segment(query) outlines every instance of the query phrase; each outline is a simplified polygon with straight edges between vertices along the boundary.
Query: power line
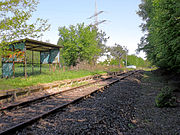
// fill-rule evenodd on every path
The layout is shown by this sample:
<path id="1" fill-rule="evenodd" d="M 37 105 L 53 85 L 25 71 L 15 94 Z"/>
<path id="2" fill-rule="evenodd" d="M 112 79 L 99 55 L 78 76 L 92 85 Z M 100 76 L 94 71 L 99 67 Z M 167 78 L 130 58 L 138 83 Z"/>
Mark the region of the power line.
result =
<path id="1" fill-rule="evenodd" d="M 103 11 L 99 11 L 98 13 L 97 8 L 97 4 L 96 0 L 95 1 L 95 11 L 94 15 L 93 15 L 87 19 L 91 19 L 94 18 L 95 20 L 93 26 L 97 26 L 95 27 L 98 28 L 98 25 L 103 23 L 107 21 L 108 20 L 103 20 L 98 22 L 98 15 L 102 14 L 103 13 L 105 12 Z"/>
<path id="2" fill-rule="evenodd" d="M 98 11 L 100 12 L 96 13 L 92 16 L 86 19 L 91 19 L 96 16 L 97 16 L 105 11 Z"/>
<path id="3" fill-rule="evenodd" d="M 103 20 L 98 22 L 97 22 L 93 25 L 97 26 L 102 23 L 106 22 L 108 20 Z"/>

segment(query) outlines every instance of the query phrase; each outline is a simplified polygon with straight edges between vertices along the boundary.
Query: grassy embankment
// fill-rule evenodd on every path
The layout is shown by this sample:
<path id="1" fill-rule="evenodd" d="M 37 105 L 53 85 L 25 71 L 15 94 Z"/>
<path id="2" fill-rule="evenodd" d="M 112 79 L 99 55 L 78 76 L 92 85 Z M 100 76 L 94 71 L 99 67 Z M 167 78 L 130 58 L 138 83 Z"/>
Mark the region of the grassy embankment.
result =
<path id="1" fill-rule="evenodd" d="M 100 74 L 110 72 L 116 72 L 122 70 L 120 71 L 128 70 L 124 68 L 122 68 L 120 69 L 116 67 L 91 67 L 91 69 L 85 68 L 83 68 L 88 70 L 79 69 L 81 70 L 74 70 L 58 71 L 58 70 L 54 72 L 50 72 L 48 68 L 46 67 L 47 68 L 43 68 L 42 73 L 43 74 L 39 74 L 31 75 L 25 79 L 23 75 L 22 75 L 19 77 L 4 79 L 0 79 L 0 90 L 5 90 L 19 88 L 24 88 L 22 87 L 37 85 L 41 83 L 49 83 L 54 81 L 70 79 L 78 78 L 83 77 L 90 75 Z M 18 68 L 16 68 L 16 73 L 19 74 L 20 74 L 19 72 L 23 73 L 22 71 L 18 71 Z M 29 68 L 27 70 L 29 74 L 31 72 L 31 68 Z M 35 71 L 39 72 L 39 69 L 37 68 L 35 68 Z M 1 67 L 0 70 L 0 77 L 2 74 Z M 129 70 L 131 70 L 131 69 L 127 69 Z"/>
<path id="2" fill-rule="evenodd" d="M 83 77 L 85 76 L 98 74 L 105 73 L 105 71 L 99 70 L 92 71 L 84 70 L 80 70 L 76 71 L 74 70 L 70 70 L 68 71 L 64 71 L 46 72 L 42 74 L 38 75 L 34 75 L 30 76 L 29 77 L 25 79 L 24 77 L 18 77 L 6 79 L 0 79 L 0 90 L 4 90 L 17 88 L 21 88 L 23 87 L 36 85 L 42 83 L 47 83 L 59 80 L 71 79 Z"/>

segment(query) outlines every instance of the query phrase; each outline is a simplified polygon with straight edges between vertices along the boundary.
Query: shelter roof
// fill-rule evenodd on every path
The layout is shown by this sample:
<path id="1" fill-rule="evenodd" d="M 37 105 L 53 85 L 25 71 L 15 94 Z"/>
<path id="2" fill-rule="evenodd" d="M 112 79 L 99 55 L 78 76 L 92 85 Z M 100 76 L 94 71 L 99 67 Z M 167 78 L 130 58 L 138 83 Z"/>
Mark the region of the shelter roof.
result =
<path id="1" fill-rule="evenodd" d="M 50 50 L 55 49 L 63 48 L 63 46 L 61 46 L 53 44 L 40 41 L 30 39 L 27 38 L 25 39 L 20 40 L 14 43 L 17 43 L 24 42 L 26 47 L 26 50 L 37 51 L 45 52 Z"/>

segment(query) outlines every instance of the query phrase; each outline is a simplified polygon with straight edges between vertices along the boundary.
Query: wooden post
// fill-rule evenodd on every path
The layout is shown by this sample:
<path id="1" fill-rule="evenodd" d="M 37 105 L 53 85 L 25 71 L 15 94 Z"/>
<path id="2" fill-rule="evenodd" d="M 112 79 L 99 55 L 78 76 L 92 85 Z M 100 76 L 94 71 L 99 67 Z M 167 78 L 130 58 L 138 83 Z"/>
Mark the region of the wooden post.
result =
<path id="1" fill-rule="evenodd" d="M 60 48 L 59 50 L 59 72 L 61 67 L 60 60 Z"/>
<path id="2" fill-rule="evenodd" d="M 1 67 L 2 65 L 2 79 L 3 77 L 3 61 L 1 61 L 2 63 Z"/>
<path id="3" fill-rule="evenodd" d="M 51 64 L 49 62 L 49 71 L 51 71 Z"/>
<path id="4" fill-rule="evenodd" d="M 25 76 L 25 62 L 23 60 L 23 70 Z"/>
<path id="5" fill-rule="evenodd" d="M 27 64 L 26 51 L 26 47 L 25 45 L 25 49 L 24 60 L 24 70 L 25 78 L 27 78 L 27 70 L 26 67 L 27 69 Z"/>
<path id="6" fill-rule="evenodd" d="M 40 74 L 42 72 L 41 69 L 41 63 L 42 65 L 41 60 L 41 50 L 40 52 Z"/>
<path id="7" fill-rule="evenodd" d="M 14 56 L 14 52 L 15 50 L 13 45 L 13 55 L 12 53 L 13 59 L 13 79 L 15 76 L 15 67 Z"/>
<path id="8" fill-rule="evenodd" d="M 6 98 L 6 102 L 9 102 L 9 98 Z M 9 92 L 7 90 L 6 95 L 9 95 Z M 12 98 L 12 97 L 11 96 L 11 98 Z"/>
<path id="9" fill-rule="evenodd" d="M 17 98 L 16 91 L 14 91 L 12 97 L 12 101 L 17 101 Z"/>
<path id="10" fill-rule="evenodd" d="M 52 69 L 51 64 L 52 64 L 51 61 L 48 61 L 49 65 L 49 71 L 51 72 Z M 50 54 L 51 54 L 50 51 L 49 49 L 49 58 L 49 60 L 51 55 Z"/>
<path id="11" fill-rule="evenodd" d="M 52 64 L 52 69 L 54 73 L 56 69 L 56 63 L 54 64 Z"/>
<path id="12" fill-rule="evenodd" d="M 34 67 L 33 63 L 34 65 L 33 61 L 34 57 L 33 59 L 34 55 L 33 50 L 32 52 L 32 74 L 34 74 Z"/>
<path id="13" fill-rule="evenodd" d="M 41 61 L 40 64 L 40 74 L 42 72 L 41 67 Z"/>
<path id="14" fill-rule="evenodd" d="M 51 67 L 51 73 L 53 70 L 53 64 L 51 63 L 50 69 Z"/>

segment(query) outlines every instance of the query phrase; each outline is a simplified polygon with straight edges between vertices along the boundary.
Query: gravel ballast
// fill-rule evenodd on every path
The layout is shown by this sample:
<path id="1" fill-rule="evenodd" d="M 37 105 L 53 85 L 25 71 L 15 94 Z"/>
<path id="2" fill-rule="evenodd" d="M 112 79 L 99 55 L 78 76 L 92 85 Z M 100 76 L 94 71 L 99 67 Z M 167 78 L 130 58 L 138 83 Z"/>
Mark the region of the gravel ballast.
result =
<path id="1" fill-rule="evenodd" d="M 156 84 L 149 82 L 141 81 L 142 75 L 141 73 L 136 73 L 136 74 L 121 81 L 111 86 L 103 91 L 97 92 L 89 97 L 74 104 L 69 106 L 60 112 L 43 119 L 38 122 L 19 131 L 15 134 L 24 135 L 55 135 L 72 134 L 83 135 L 87 134 L 91 135 L 95 134 L 120 135 L 155 135 L 153 134 L 162 135 L 180 135 L 180 106 L 173 108 L 157 108 L 154 103 L 155 97 L 159 92 L 158 89 L 162 87 L 163 83 Z"/>

